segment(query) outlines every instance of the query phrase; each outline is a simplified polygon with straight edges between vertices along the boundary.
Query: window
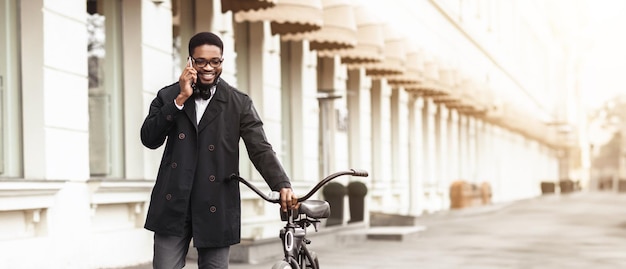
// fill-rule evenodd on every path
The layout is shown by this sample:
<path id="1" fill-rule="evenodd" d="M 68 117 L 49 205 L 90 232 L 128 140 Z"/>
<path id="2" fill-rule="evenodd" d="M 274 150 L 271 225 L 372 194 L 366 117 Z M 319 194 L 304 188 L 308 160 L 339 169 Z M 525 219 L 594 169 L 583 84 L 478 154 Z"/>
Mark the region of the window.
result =
<path id="1" fill-rule="evenodd" d="M 3 111 L 5 107 L 4 102 L 4 97 L 3 99 L 4 92 L 3 85 L 4 87 L 3 79 L 4 75 L 0 75 L 0 107 L 3 109 L 0 109 L 0 135 L 1 133 L 3 138 L 6 136 L 3 126 L 4 124 L 4 115 L 5 113 Z M 0 174 L 4 174 L 4 143 L 3 139 L 0 139 Z"/>
<path id="2" fill-rule="evenodd" d="M 88 0 L 87 5 L 88 56 L 89 88 L 89 123 L 90 173 L 92 177 L 103 177 L 120 178 L 124 176 L 123 170 L 124 160 L 123 148 L 122 81 L 121 16 L 120 1 Z"/>
<path id="3" fill-rule="evenodd" d="M 20 56 L 19 15 L 18 0 L 0 0 L 0 9 L 4 14 L 0 18 L 0 35 L 0 177 L 18 177 L 22 176 L 22 153 L 21 110 L 20 89 L 21 85 L 20 81 L 21 77 L 20 68 L 18 60 Z"/>

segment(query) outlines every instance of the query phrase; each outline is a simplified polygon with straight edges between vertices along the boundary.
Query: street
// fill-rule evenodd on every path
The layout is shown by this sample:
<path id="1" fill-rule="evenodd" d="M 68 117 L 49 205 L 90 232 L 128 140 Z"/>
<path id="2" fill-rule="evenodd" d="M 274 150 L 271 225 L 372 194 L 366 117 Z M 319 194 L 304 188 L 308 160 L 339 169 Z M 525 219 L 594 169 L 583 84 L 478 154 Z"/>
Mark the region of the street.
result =
<path id="1" fill-rule="evenodd" d="M 326 269 L 344 269 L 361 268 L 376 269 L 399 268 L 559 268 L 626 268 L 626 194 L 602 193 L 576 193 L 568 195 L 546 196 L 490 208 L 462 210 L 422 217 L 419 224 L 427 228 L 413 239 L 400 242 L 372 240 L 346 247 L 321 249 L 316 249 L 320 260 L 320 267 Z M 271 268 L 271 263 L 257 265 L 231 265 L 231 269 Z"/>
<path id="2" fill-rule="evenodd" d="M 402 241 L 374 240 L 339 246 L 316 248 L 314 244 L 309 247 L 318 253 L 321 269 L 340 269 L 437 268 L 474 268 L 478 269 L 505 268 L 626 268 L 626 194 L 605 193 L 597 192 L 587 193 L 583 192 L 566 195 L 550 195 L 511 203 L 449 211 L 420 217 L 418 223 L 424 230 Z M 271 268 L 273 261 L 260 264 L 231 264 L 230 269 L 250 269 Z M 193 261 L 189 261 L 185 268 L 197 268 Z M 276 250 L 281 251 L 278 245 Z"/>

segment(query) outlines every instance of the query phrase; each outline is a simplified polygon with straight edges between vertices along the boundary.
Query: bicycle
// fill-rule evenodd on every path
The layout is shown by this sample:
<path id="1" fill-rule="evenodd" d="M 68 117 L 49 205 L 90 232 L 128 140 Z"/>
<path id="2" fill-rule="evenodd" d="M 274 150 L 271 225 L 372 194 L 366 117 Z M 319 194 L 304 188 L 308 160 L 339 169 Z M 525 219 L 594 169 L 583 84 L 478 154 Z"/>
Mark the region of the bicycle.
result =
<path id="1" fill-rule="evenodd" d="M 366 171 L 351 169 L 351 170 L 337 172 L 327 176 L 312 188 L 307 194 L 302 197 L 298 198 L 299 208 L 285 212 L 281 212 L 281 220 L 286 222 L 285 226 L 281 228 L 279 236 L 282 242 L 282 246 L 284 254 L 284 259 L 277 262 L 272 266 L 272 269 L 320 269 L 317 255 L 314 251 L 310 251 L 306 246 L 312 242 L 306 238 L 306 228 L 312 225 L 317 233 L 321 219 L 329 218 L 330 214 L 330 206 L 327 201 L 317 200 L 307 200 L 323 186 L 332 180 L 340 176 L 348 175 L 362 177 L 367 177 L 368 173 Z M 277 192 L 272 192 L 269 197 L 263 193 L 257 188 L 245 179 L 235 174 L 230 176 L 230 180 L 237 180 L 245 185 L 266 201 L 273 203 L 280 203 L 279 198 L 275 198 Z"/>

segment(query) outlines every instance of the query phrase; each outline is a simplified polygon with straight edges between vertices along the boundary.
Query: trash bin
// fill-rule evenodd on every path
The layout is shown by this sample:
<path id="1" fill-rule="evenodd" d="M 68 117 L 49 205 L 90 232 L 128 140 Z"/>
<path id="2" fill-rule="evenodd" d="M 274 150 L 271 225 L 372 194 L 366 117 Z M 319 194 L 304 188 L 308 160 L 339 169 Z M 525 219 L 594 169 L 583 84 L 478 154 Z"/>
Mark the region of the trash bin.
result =
<path id="1" fill-rule="evenodd" d="M 626 192 L 626 179 L 619 179 L 617 183 L 618 183 L 618 192 L 623 193 L 621 192 Z"/>
<path id="2" fill-rule="evenodd" d="M 555 193 L 555 183 L 553 182 L 547 182 L 543 181 L 545 182 L 541 182 L 541 190 L 542 194 L 546 194 Z"/>
<path id="3" fill-rule="evenodd" d="M 493 195 L 491 186 L 489 182 L 483 182 L 481 185 L 481 191 L 480 189 L 481 197 L 481 201 L 483 205 L 490 204 L 491 204 L 492 199 L 492 195 Z"/>
<path id="4" fill-rule="evenodd" d="M 466 182 L 462 180 L 458 180 L 453 182 L 450 187 L 450 205 L 452 209 L 462 208 L 467 207 L 471 205 L 472 194 L 472 190 L 471 185 Z"/>
<path id="5" fill-rule="evenodd" d="M 574 190 L 574 183 L 572 180 L 568 179 L 563 179 L 559 181 L 560 193 L 566 194 L 567 193 L 572 193 Z"/>
<path id="6" fill-rule="evenodd" d="M 359 181 L 353 181 L 348 184 L 347 188 L 347 192 L 349 200 L 350 219 L 348 223 L 364 221 L 365 207 L 365 197 L 368 191 L 367 186 L 363 183 Z"/>
<path id="7" fill-rule="evenodd" d="M 331 208 L 331 212 L 329 217 L 326 222 L 326 226 L 340 225 L 343 223 L 343 219 L 344 211 L 343 213 L 344 203 L 344 197 L 346 194 L 346 187 L 339 183 L 335 182 L 329 182 L 323 189 L 323 194 L 325 199 L 329 204 Z"/>

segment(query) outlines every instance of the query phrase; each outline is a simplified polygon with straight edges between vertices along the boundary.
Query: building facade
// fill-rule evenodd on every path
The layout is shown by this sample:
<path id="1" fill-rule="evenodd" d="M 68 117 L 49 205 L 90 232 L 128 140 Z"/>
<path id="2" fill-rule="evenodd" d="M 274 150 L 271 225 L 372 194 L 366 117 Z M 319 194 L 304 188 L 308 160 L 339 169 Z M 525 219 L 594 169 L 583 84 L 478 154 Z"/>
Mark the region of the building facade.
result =
<path id="1" fill-rule="evenodd" d="M 323 0 L 63 0 L 0 0 L 0 254 L 0 268 L 100 268 L 125 266 L 150 261 L 152 253 L 152 235 L 142 227 L 162 151 L 143 148 L 138 132 L 156 91 L 176 81 L 187 56 L 187 40 L 198 31 L 218 32 L 225 44 L 222 78 L 251 96 L 265 124 L 267 135 L 293 182 L 296 193 L 304 193 L 327 174 L 353 167 L 369 171 L 370 177 L 339 179 L 341 184 L 359 179 L 367 185 L 366 209 L 371 212 L 416 216 L 450 209 L 450 186 L 455 180 L 491 184 L 494 202 L 505 202 L 541 195 L 540 182 L 571 178 L 570 149 L 576 145 L 576 130 L 565 133 L 555 126 L 569 125 L 567 111 L 577 102 L 568 94 L 572 87 L 569 69 L 561 64 L 570 57 L 547 28 L 549 8 L 536 1 L 395 0 L 381 6 L 375 1 Z M 275 237 L 279 221 L 276 209 L 242 188 L 242 238 L 253 240 Z M 267 187 L 247 159 L 242 145 L 241 174 L 261 187 Z"/>

